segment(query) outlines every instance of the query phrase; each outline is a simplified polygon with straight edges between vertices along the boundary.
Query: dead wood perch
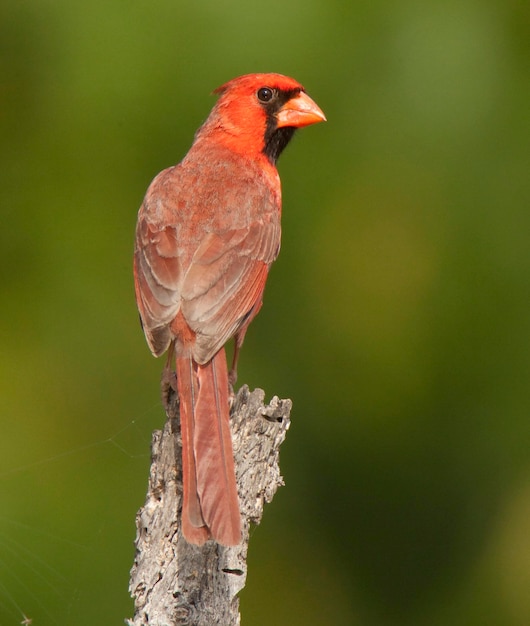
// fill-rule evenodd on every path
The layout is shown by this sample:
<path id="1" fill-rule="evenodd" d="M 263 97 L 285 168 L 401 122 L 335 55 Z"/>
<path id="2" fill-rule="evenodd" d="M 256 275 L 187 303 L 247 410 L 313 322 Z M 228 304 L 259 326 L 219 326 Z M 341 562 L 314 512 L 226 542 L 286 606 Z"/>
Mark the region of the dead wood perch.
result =
<path id="1" fill-rule="evenodd" d="M 237 394 L 231 412 L 231 424 L 237 480 L 242 520 L 243 540 L 239 546 L 227 549 L 210 540 L 202 548 L 188 544 L 182 536 L 180 529 L 180 517 L 182 489 L 181 447 L 177 396 L 171 389 L 162 395 L 168 417 L 163 431 L 154 431 L 152 441 L 152 458 L 146 503 L 137 513 L 136 557 L 131 571 L 129 590 L 135 601 L 135 614 L 133 619 L 128 621 L 129 626 L 214 626 L 235 626 L 240 624 L 238 592 L 243 589 L 246 579 L 246 562 L 250 524 L 259 524 L 265 502 L 270 502 L 279 486 L 283 485 L 278 463 L 280 446 L 284 440 L 290 424 L 291 401 L 274 397 L 269 405 L 264 405 L 264 392 L 258 388 L 251 393 L 244 385 Z"/>

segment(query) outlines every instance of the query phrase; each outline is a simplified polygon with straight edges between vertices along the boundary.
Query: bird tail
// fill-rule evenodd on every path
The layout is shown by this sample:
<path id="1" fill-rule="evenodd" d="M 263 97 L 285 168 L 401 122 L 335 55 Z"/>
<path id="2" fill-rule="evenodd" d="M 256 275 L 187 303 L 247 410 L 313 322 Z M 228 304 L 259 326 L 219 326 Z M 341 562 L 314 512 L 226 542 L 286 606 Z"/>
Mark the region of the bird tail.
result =
<path id="1" fill-rule="evenodd" d="M 176 357 L 176 367 L 180 409 L 182 442 L 183 486 L 182 530 L 187 542 L 201 545 L 210 537 L 223 545 L 230 546 L 237 545 L 241 540 L 241 524 L 229 420 L 228 374 L 224 347 L 205 365 L 196 364 L 190 356 Z"/>

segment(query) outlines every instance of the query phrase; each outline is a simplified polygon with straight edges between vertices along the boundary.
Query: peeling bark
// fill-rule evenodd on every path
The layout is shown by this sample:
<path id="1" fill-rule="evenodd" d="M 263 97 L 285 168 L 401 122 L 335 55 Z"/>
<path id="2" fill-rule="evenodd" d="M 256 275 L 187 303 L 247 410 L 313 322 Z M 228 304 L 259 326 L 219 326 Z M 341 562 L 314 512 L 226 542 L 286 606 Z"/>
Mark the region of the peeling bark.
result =
<path id="1" fill-rule="evenodd" d="M 152 441 L 152 458 L 146 503 L 137 513 L 136 557 L 131 572 L 129 589 L 135 601 L 135 614 L 128 626 L 174 626 L 178 625 L 201 626 L 235 626 L 240 624 L 238 592 L 245 586 L 247 568 L 246 563 L 250 524 L 260 524 L 265 502 L 270 502 L 276 491 L 283 483 L 279 468 L 279 450 L 290 424 L 291 401 L 273 398 L 268 406 L 264 404 L 264 392 L 258 388 L 251 393 L 246 385 L 236 395 L 231 412 L 231 426 L 243 532 L 242 543 L 230 549 L 210 540 L 200 547 L 188 544 L 182 536 L 180 522 L 182 487 L 181 444 L 177 394 L 166 383 L 163 387 L 163 397 L 167 418 L 163 431 L 154 431 Z"/>

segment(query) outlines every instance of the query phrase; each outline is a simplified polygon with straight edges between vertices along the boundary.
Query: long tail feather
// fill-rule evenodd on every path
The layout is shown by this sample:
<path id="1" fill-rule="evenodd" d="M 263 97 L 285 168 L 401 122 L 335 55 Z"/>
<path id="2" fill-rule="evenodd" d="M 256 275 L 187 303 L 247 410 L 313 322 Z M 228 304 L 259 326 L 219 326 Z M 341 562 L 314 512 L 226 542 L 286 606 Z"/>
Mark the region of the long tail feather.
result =
<path id="1" fill-rule="evenodd" d="M 225 350 L 221 349 L 208 364 L 198 366 L 199 392 L 195 409 L 194 443 L 197 477 L 197 486 L 203 517 L 214 539 L 224 545 L 237 545 L 241 540 L 241 524 L 229 420 L 228 375 Z"/>
<path id="2" fill-rule="evenodd" d="M 183 486 L 182 523 L 182 530 L 187 542 L 201 546 L 209 537 L 209 533 L 202 516 L 197 488 L 195 460 L 195 455 L 193 447 L 194 409 L 198 388 L 196 373 L 191 357 L 177 357 L 176 364 L 177 382 L 180 406 L 182 449 Z"/>
<path id="3" fill-rule="evenodd" d="M 198 365 L 189 358 L 177 357 L 177 374 L 181 411 L 181 422 L 183 449 L 183 534 L 189 542 L 201 545 L 210 536 L 219 543 L 226 546 L 237 545 L 241 539 L 241 524 L 229 420 L 228 375 L 225 352 L 223 348 L 206 365 Z"/>

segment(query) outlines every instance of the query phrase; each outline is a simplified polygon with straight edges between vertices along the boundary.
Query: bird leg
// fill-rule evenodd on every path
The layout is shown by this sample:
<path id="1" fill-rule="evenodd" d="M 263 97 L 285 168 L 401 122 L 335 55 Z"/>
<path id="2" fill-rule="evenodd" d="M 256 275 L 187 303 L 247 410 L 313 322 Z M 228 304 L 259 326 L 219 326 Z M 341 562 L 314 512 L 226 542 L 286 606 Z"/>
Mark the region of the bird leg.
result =
<path id="1" fill-rule="evenodd" d="M 234 349 L 231 367 L 228 373 L 229 400 L 229 404 L 230 410 L 234 402 L 235 398 L 234 386 L 237 380 L 237 365 L 239 356 L 239 352 L 243 342 L 245 331 L 237 333 L 234 338 Z"/>
<path id="2" fill-rule="evenodd" d="M 168 406 L 170 398 L 173 394 L 178 393 L 177 386 L 177 380 L 175 371 L 172 366 L 172 364 L 174 359 L 175 345 L 172 341 L 168 350 L 166 362 L 162 372 L 161 381 L 161 393 L 163 405 Z"/>
<path id="3" fill-rule="evenodd" d="M 237 333 L 234 338 L 234 349 L 231 367 L 228 373 L 229 388 L 232 396 L 233 394 L 233 387 L 237 381 L 237 366 L 239 357 L 239 353 L 245 336 L 246 328 L 244 330 Z"/>

